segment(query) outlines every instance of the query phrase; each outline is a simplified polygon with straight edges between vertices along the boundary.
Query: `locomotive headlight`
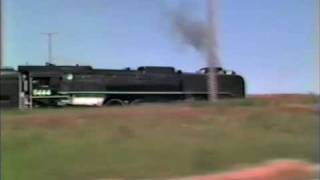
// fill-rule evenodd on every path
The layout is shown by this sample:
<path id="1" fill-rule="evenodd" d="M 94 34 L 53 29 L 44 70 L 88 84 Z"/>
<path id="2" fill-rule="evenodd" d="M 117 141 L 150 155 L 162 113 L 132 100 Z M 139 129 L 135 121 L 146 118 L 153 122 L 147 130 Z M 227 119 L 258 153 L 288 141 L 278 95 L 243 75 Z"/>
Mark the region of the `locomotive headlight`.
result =
<path id="1" fill-rule="evenodd" d="M 66 77 L 66 79 L 70 81 L 73 80 L 74 76 L 73 78 L 73 74 L 67 74 Z"/>

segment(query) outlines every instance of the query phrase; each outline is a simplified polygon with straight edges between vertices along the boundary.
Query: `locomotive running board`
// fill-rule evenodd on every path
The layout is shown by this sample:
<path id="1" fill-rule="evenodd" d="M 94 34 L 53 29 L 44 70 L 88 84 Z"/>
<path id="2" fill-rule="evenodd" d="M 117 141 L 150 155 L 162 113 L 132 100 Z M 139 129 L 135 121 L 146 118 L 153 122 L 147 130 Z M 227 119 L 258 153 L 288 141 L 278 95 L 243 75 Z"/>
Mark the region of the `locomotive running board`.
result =
<path id="1" fill-rule="evenodd" d="M 60 94 L 208 94 L 208 92 L 189 92 L 175 91 L 169 92 L 171 91 L 163 92 L 154 92 L 150 91 L 144 92 L 127 91 L 61 91 Z"/>

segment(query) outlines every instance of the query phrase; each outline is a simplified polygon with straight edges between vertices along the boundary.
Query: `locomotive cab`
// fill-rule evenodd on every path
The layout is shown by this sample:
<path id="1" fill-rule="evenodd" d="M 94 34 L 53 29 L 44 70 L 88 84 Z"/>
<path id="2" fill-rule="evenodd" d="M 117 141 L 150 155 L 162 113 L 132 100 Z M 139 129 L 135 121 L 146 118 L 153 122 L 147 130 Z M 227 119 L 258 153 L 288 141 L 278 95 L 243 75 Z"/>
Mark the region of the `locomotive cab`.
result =
<path id="1" fill-rule="evenodd" d="M 21 84 L 21 78 L 19 73 L 12 68 L 3 68 L 5 69 L 0 69 L 0 107 L 3 108 L 16 108 L 21 107 L 22 99 L 22 94 L 20 94 Z"/>

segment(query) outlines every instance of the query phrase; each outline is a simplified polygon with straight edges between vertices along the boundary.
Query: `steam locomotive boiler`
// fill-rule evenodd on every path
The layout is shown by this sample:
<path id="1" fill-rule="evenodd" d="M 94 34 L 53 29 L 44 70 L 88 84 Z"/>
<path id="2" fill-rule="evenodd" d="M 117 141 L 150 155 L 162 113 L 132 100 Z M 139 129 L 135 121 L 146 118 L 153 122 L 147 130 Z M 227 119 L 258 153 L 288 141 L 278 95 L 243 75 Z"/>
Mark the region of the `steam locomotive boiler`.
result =
<path id="1" fill-rule="evenodd" d="M 1 93 L 0 106 L 7 106 L 26 107 L 49 106 L 83 105 L 92 106 L 133 104 L 143 102 L 167 101 L 191 99 L 198 100 L 205 100 L 208 98 L 207 85 L 207 78 L 208 68 L 204 68 L 195 73 L 189 73 L 183 72 L 172 67 L 165 67 L 145 66 L 134 69 L 127 68 L 122 70 L 104 69 L 96 69 L 89 66 L 57 66 L 52 64 L 48 64 L 44 66 L 19 66 L 17 71 L 5 69 L 1 70 Z M 232 71 L 228 71 L 222 68 L 215 68 L 217 73 L 218 93 L 218 98 L 241 98 L 245 97 L 245 83 L 243 78 Z"/>

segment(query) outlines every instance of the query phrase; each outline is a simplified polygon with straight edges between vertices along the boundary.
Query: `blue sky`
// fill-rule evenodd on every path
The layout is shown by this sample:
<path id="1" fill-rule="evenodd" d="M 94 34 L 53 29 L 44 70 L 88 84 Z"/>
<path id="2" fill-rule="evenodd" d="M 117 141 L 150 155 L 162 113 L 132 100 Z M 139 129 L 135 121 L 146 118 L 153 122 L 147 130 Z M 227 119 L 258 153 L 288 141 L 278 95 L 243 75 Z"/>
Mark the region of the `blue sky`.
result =
<path id="1" fill-rule="evenodd" d="M 205 0 L 27 0 L 5 0 L 5 22 L 6 34 L 5 65 L 15 67 L 21 64 L 45 64 L 47 57 L 47 39 L 40 32 L 58 32 L 53 41 L 53 51 L 54 61 L 58 64 L 85 64 L 100 68 L 114 68 L 135 67 L 145 65 L 173 66 L 184 71 L 192 72 L 206 65 L 205 56 L 182 42 L 172 28 L 169 12 L 185 3 L 189 13 L 203 21 L 206 14 Z M 239 1 L 229 0 L 219 0 L 218 5 L 218 30 L 219 54 L 222 64 L 225 68 L 234 70 L 246 78 L 248 93 L 299 93 L 318 92 L 315 63 L 315 0 L 243 0 Z"/>

